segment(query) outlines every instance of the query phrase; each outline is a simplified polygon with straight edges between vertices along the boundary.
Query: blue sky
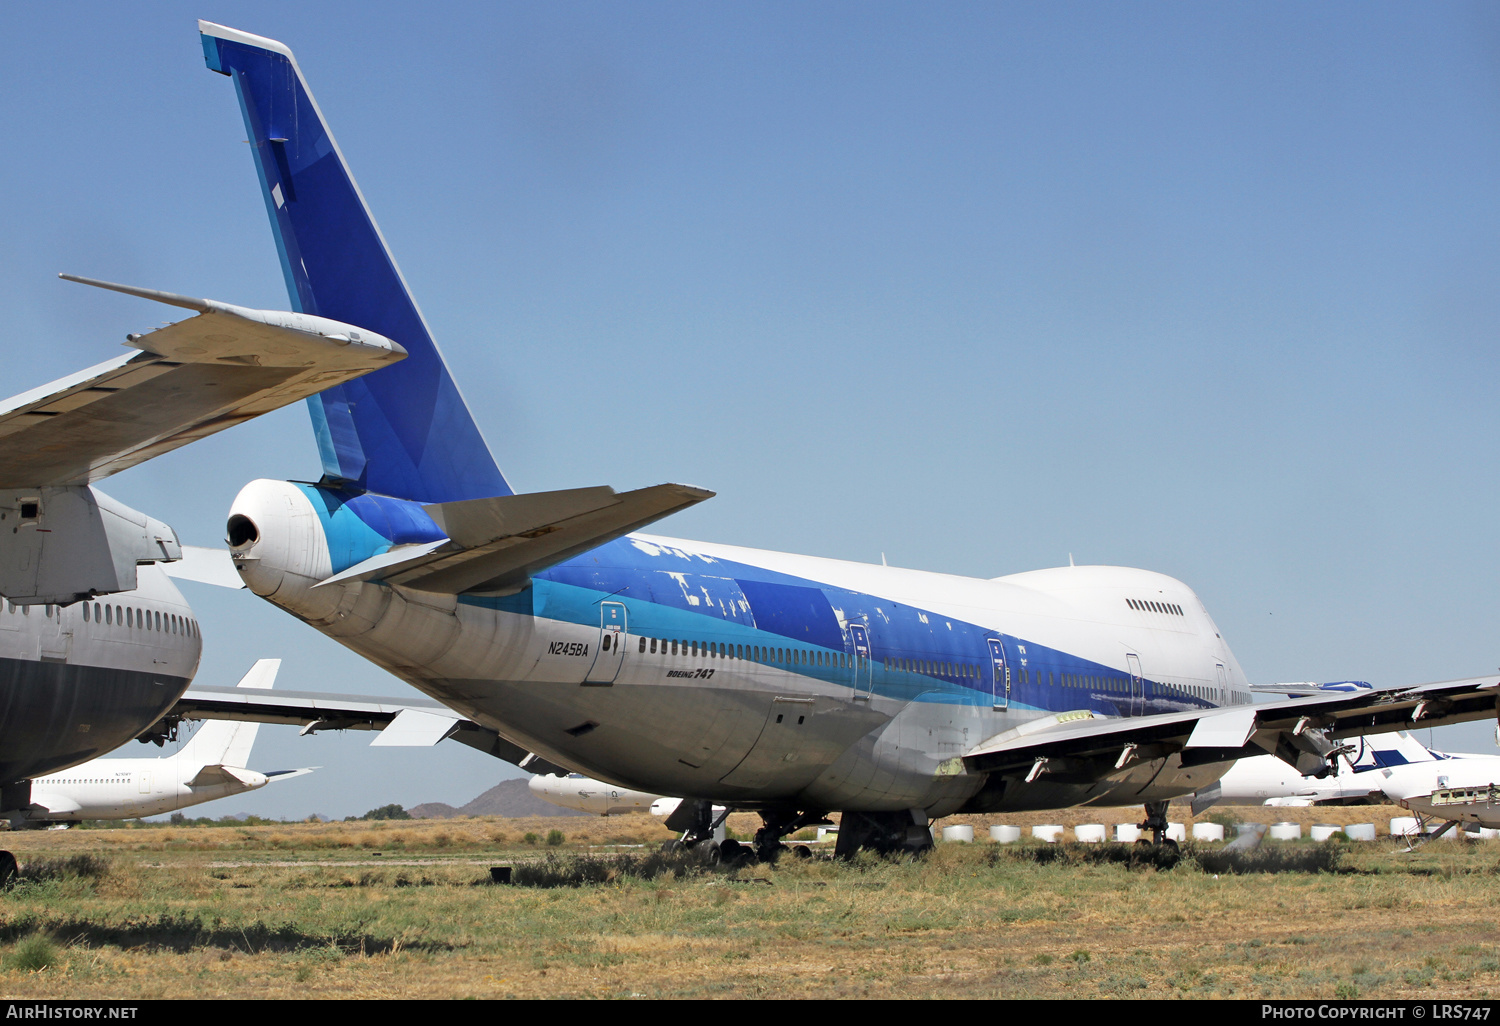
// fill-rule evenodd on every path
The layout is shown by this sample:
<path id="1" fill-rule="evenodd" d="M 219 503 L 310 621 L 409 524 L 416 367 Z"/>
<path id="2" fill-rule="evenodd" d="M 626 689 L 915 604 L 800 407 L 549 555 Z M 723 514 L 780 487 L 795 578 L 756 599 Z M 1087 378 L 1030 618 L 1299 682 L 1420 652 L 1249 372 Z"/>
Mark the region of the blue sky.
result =
<path id="1" fill-rule="evenodd" d="M 7 395 L 111 356 L 124 336 L 173 316 L 152 304 L 56 281 L 59 270 L 262 307 L 287 303 L 230 83 L 203 68 L 195 18 L 201 16 L 290 44 L 505 472 L 521 490 L 691 481 L 719 496 L 659 526 L 662 533 L 988 577 L 1076 560 L 1159 569 L 1197 589 L 1252 680 L 1425 681 L 1497 670 L 1496 433 L 1500 11 L 1481 4 L 380 4 L 9 5 L 0 11 L 4 221 L 0 274 Z M 387 802 L 467 801 L 508 769 L 467 750 L 365 750 L 366 734 L 300 740 L 290 728 L 264 728 L 258 768 L 321 764 L 325 770 L 209 810 L 344 816 Z M 300 405 L 112 478 L 104 490 L 173 523 L 188 543 L 216 544 L 231 498 L 248 479 L 317 476 L 306 412 Z M 192 589 L 206 639 L 200 683 L 229 683 L 262 654 L 286 659 L 280 685 L 402 694 L 405 686 L 251 596 Z M 1488 750 L 1491 727 L 1478 724 L 1447 743 Z"/>

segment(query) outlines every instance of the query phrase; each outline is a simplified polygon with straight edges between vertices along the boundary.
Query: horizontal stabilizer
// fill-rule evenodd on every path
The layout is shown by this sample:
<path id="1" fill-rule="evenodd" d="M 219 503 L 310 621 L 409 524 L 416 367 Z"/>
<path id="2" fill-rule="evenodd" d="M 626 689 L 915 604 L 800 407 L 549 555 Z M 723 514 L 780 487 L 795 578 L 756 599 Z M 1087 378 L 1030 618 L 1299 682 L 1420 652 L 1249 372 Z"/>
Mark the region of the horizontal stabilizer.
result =
<path id="1" fill-rule="evenodd" d="M 309 767 L 286 770 L 265 771 L 263 775 L 267 778 L 268 782 L 274 782 L 289 779 L 311 773 L 322 767 Z"/>
<path id="2" fill-rule="evenodd" d="M 191 787 L 203 787 L 226 784 L 238 784 L 249 787 L 256 786 L 264 775 L 243 768 L 216 764 L 203 766 L 186 784 Z"/>
<path id="3" fill-rule="evenodd" d="M 534 493 L 428 505 L 423 508 L 447 535 L 446 541 L 393 549 L 321 581 L 319 586 L 357 580 L 379 580 L 419 590 L 444 594 L 474 593 L 507 594 L 523 589 L 532 574 L 622 536 L 712 496 L 713 492 L 687 485 L 665 484 L 622 493 L 603 487 Z"/>
<path id="4" fill-rule="evenodd" d="M 0 402 L 0 488 L 88 484 L 201 438 L 402 359 L 406 354 L 400 345 L 368 329 L 305 314 L 260 310 L 83 279 L 71 279 L 201 311 L 198 315 L 145 334 L 127 336 L 127 344 L 142 351 L 97 365 Z"/>
<path id="5" fill-rule="evenodd" d="M 163 564 L 163 569 L 168 577 L 232 589 L 244 589 L 246 586 L 234 566 L 229 550 L 183 545 L 181 558 L 175 562 Z"/>

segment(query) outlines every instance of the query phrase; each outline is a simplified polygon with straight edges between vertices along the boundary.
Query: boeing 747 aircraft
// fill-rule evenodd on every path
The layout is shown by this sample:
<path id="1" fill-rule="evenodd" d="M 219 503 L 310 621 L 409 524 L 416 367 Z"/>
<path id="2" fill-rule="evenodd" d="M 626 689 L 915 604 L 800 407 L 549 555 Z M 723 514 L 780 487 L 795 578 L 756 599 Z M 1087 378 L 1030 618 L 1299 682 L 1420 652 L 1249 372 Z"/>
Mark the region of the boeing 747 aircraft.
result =
<path id="1" fill-rule="evenodd" d="M 1254 707 L 1243 672 L 1208 611 L 1184 582 L 1126 567 L 1068 566 L 986 580 L 641 534 L 645 526 L 713 495 L 703 488 L 671 483 L 620 494 L 603 487 L 518 495 L 500 470 L 443 361 L 290 50 L 281 43 L 205 22 L 199 24 L 207 67 L 230 79 L 241 112 L 293 308 L 393 338 L 410 354 L 403 363 L 330 388 L 309 400 L 322 475 L 314 482 L 254 480 L 235 499 L 226 525 L 234 562 L 249 589 L 534 756 L 625 788 L 685 798 L 669 823 L 695 842 L 712 839 L 716 805 L 760 811 L 759 853 L 772 858 L 788 833 L 841 811 L 840 851 L 913 849 L 929 843 L 928 816 L 1083 805 L 1145 805 L 1145 825 L 1163 837 L 1166 801 L 1208 787 L 1237 759 L 1270 751 L 1307 772 L 1325 770 L 1348 735 L 1494 716 L 1496 678 L 1303 698 Z"/>
<path id="2" fill-rule="evenodd" d="M 34 826 L 96 819 L 117 820 L 141 818 L 255 790 L 271 782 L 285 780 L 312 772 L 309 768 L 262 773 L 246 767 L 260 723 L 206 722 L 176 754 L 159 758 L 101 758 L 32 781 L 32 803 L 23 826 Z M 240 682 L 238 688 L 271 689 L 280 665 L 280 659 L 261 659 Z"/>
<path id="3" fill-rule="evenodd" d="M 31 779 L 79 765 L 150 731 L 177 702 L 196 673 L 202 642 L 198 623 L 165 568 L 182 576 L 200 576 L 203 551 L 185 550 L 171 526 L 123 505 L 94 487 L 103 478 L 160 454 L 315 393 L 323 387 L 402 358 L 401 347 L 375 334 L 317 317 L 244 308 L 208 300 L 78 278 L 74 280 L 193 311 L 196 316 L 124 339 L 131 352 L 0 402 L 0 693 L 0 817 L 21 822 L 32 812 Z M 0 851 L 0 881 L 14 871 L 14 859 Z"/>

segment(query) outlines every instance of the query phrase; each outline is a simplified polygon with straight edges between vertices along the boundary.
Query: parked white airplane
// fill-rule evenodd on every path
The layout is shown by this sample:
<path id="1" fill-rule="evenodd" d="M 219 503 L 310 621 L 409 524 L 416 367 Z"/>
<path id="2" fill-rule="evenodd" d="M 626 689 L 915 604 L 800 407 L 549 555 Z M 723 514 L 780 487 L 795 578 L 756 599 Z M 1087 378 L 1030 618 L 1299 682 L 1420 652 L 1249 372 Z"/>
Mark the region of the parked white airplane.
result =
<path id="1" fill-rule="evenodd" d="M 671 802 L 674 811 L 677 799 L 664 799 L 660 795 L 618 787 L 578 774 L 559 775 L 537 773 L 528 780 L 528 789 L 536 796 L 559 806 L 602 816 L 617 815 L 641 811 L 655 811 L 654 807 L 665 801 Z"/>
<path id="2" fill-rule="evenodd" d="M 1282 761 L 1270 756 L 1241 760 L 1216 783 L 1194 795 L 1192 806 L 1195 815 L 1215 804 L 1243 804 L 1288 805 L 1396 803 L 1423 817 L 1493 828 L 1500 827 L 1500 756 L 1442 752 L 1429 749 L 1413 737 L 1398 732 L 1358 738 L 1354 750 L 1338 758 L 1338 771 L 1323 778 L 1303 777 Z"/>
<path id="3" fill-rule="evenodd" d="M 1389 799 L 1425 819 L 1432 819 L 1449 824 L 1474 824 L 1486 828 L 1500 828 L 1500 756 L 1435 752 L 1432 761 L 1390 765 L 1379 771 L 1383 779 L 1382 789 Z"/>
<path id="4" fill-rule="evenodd" d="M 155 815 L 254 790 L 274 780 L 282 780 L 312 772 L 309 768 L 262 773 L 246 768 L 259 723 L 208 721 L 176 754 L 156 759 L 110 758 L 92 760 L 64 772 L 34 779 L 32 789 L 32 804 L 25 821 L 29 825 L 100 819 L 132 819 Z M 239 688 L 272 689 L 281 662 L 278 658 L 259 660 L 239 683 Z"/>
<path id="5" fill-rule="evenodd" d="M 1282 760 L 1270 755 L 1240 760 L 1215 783 L 1195 794 L 1191 805 L 1196 815 L 1215 804 L 1286 806 L 1383 803 L 1389 800 L 1383 790 L 1388 774 L 1382 775 L 1390 767 L 1432 763 L 1438 756 L 1408 734 L 1393 732 L 1351 739 L 1353 750 L 1335 759 L 1336 770 L 1321 777 L 1302 774 Z"/>
<path id="6" fill-rule="evenodd" d="M 926 846 L 928 817 L 1081 805 L 1146 805 L 1146 825 L 1163 837 L 1167 801 L 1209 786 L 1237 759 L 1271 751 L 1308 773 L 1326 765 L 1349 735 L 1493 716 L 1495 678 L 1327 695 L 1255 706 L 1242 671 L 1201 601 L 1184 583 L 1144 569 L 1069 566 L 984 580 L 660 537 L 634 532 L 713 493 L 674 483 L 618 494 L 606 487 L 516 495 L 495 461 L 448 371 L 289 49 L 274 41 L 201 21 L 207 66 L 232 80 L 293 306 L 398 339 L 409 355 L 405 363 L 326 390 L 309 401 L 323 472 L 318 484 L 256 480 L 234 502 L 226 528 L 235 564 L 250 589 L 523 750 L 626 789 L 687 796 L 669 822 L 694 840 L 711 838 L 714 803 L 761 812 L 757 849 L 772 856 L 787 833 L 841 810 L 840 852 Z"/>

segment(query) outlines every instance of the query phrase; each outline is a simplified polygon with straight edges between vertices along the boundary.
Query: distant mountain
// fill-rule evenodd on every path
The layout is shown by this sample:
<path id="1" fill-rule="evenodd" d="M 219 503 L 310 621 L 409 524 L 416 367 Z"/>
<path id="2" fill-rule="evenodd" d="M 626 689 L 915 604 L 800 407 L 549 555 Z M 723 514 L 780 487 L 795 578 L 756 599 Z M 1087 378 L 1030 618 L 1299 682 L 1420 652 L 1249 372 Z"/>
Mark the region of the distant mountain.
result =
<path id="1" fill-rule="evenodd" d="M 444 803 L 424 803 L 406 810 L 415 819 L 437 819 L 467 816 L 536 817 L 575 817 L 589 814 L 558 806 L 537 797 L 529 791 L 527 778 L 518 778 L 503 781 L 458 809 Z"/>

